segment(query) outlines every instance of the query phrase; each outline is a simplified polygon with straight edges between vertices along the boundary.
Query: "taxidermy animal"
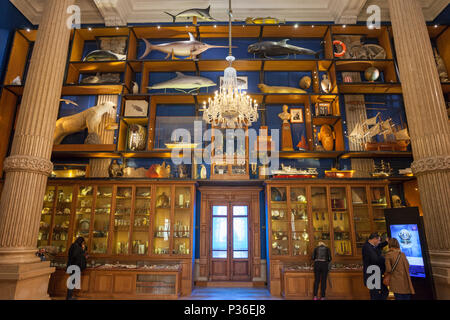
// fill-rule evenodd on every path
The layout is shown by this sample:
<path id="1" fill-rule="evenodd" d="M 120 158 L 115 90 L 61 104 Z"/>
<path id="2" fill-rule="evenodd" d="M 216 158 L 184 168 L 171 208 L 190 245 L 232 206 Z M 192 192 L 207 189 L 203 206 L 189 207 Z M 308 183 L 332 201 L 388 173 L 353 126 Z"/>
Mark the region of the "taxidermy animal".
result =
<path id="1" fill-rule="evenodd" d="M 192 33 L 189 33 L 189 40 L 183 41 L 177 41 L 173 42 L 154 45 L 147 40 L 143 39 L 146 45 L 145 53 L 139 58 L 140 60 L 144 58 L 153 50 L 159 51 L 167 54 L 166 59 L 170 57 L 175 60 L 175 56 L 188 57 L 194 59 L 200 54 L 209 49 L 218 48 L 228 48 L 228 46 L 219 46 L 209 45 L 196 40 Z"/>
<path id="2" fill-rule="evenodd" d="M 118 54 L 108 50 L 96 50 L 91 52 L 82 60 L 85 61 L 91 62 L 98 61 L 107 61 L 124 60 L 126 59 L 126 55 L 124 55 Z"/>
<path id="3" fill-rule="evenodd" d="M 312 50 L 291 45 L 286 43 L 291 39 L 285 39 L 278 42 L 274 41 L 263 41 L 252 44 L 248 47 L 248 52 L 267 58 L 271 56 L 283 56 L 292 54 L 295 55 L 313 55 L 318 59 L 320 52 L 316 52 Z"/>
<path id="4" fill-rule="evenodd" d="M 60 144 L 63 139 L 68 135 L 79 132 L 87 128 L 90 135 L 91 134 L 96 134 L 96 132 L 104 114 L 109 113 L 116 109 L 116 105 L 113 103 L 108 101 L 101 104 L 88 109 L 80 113 L 70 116 L 59 119 L 56 123 L 56 127 L 54 137 L 54 144 Z"/>
<path id="5" fill-rule="evenodd" d="M 210 9 L 211 5 L 209 7 L 205 9 L 201 9 L 195 8 L 186 10 L 181 12 L 176 15 L 173 15 L 167 12 L 163 12 L 165 13 L 172 17 L 174 23 L 176 22 L 176 18 L 185 18 L 196 17 L 202 20 L 207 21 L 213 21 L 217 20 L 213 18 L 210 15 Z"/>
<path id="6" fill-rule="evenodd" d="M 303 90 L 298 88 L 292 87 L 274 86 L 270 86 L 263 84 L 258 84 L 259 89 L 264 93 L 292 93 L 303 94 L 307 92 Z"/>
<path id="7" fill-rule="evenodd" d="M 119 83 L 120 81 L 120 74 L 116 73 L 106 73 L 102 74 L 98 73 L 95 75 L 88 76 L 82 79 L 81 82 L 83 84 L 89 84 L 108 83 Z"/>
<path id="8" fill-rule="evenodd" d="M 133 151 L 141 151 L 145 149 L 146 135 L 146 131 L 144 127 L 140 125 L 136 124 L 130 124 L 129 129 L 128 148 Z"/>
<path id="9" fill-rule="evenodd" d="M 164 162 L 160 165 L 155 164 L 150 167 L 146 174 L 147 177 L 150 178 L 170 178 L 171 167 Z"/>
<path id="10" fill-rule="evenodd" d="M 178 91 L 187 92 L 184 90 L 194 89 L 188 92 L 191 92 L 199 88 L 207 87 L 216 86 L 216 83 L 209 79 L 204 77 L 196 76 L 189 76 L 185 75 L 180 72 L 176 72 L 176 77 L 170 80 L 156 84 L 147 89 L 174 89 Z"/>

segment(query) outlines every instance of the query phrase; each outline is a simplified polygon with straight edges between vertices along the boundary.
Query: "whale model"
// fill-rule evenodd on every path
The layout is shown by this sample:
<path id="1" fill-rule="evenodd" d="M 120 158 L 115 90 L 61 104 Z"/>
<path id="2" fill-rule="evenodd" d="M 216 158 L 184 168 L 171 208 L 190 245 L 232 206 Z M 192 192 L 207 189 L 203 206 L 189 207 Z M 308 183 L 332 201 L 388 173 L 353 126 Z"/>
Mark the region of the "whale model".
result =
<path id="1" fill-rule="evenodd" d="M 174 89 L 186 93 L 186 90 L 190 90 L 189 93 L 200 88 L 216 86 L 217 84 L 211 80 L 207 78 L 198 76 L 191 76 L 185 75 L 180 72 L 176 72 L 176 77 L 170 80 L 159 83 L 147 88 L 151 90 L 162 89 Z"/>
<path id="2" fill-rule="evenodd" d="M 299 55 L 312 55 L 319 59 L 320 52 L 316 52 L 312 50 L 287 44 L 288 38 L 280 41 L 262 41 L 252 44 L 248 48 L 248 52 L 258 55 L 262 57 L 268 58 L 272 56 Z"/>

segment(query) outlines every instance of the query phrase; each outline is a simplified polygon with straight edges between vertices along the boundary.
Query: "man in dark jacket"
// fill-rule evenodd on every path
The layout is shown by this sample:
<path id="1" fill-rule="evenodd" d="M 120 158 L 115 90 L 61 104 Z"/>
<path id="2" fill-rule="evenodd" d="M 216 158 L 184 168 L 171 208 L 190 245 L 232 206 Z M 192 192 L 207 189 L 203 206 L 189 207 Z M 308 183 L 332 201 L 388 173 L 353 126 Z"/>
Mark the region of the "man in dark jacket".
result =
<path id="1" fill-rule="evenodd" d="M 372 273 L 367 274 L 367 270 L 369 266 L 379 266 L 380 272 L 378 280 L 380 284 L 380 289 L 373 289 L 369 288 L 371 300 L 386 300 L 389 293 L 388 288 L 384 285 L 382 280 L 385 269 L 385 259 L 382 254 L 382 248 L 387 245 L 387 241 L 381 242 L 381 237 L 376 233 L 372 233 L 369 237 L 368 241 L 364 244 L 362 248 L 363 266 L 363 271 L 364 285 L 367 286 L 367 281 Z"/>
<path id="2" fill-rule="evenodd" d="M 71 246 L 68 253 L 68 258 L 67 267 L 74 265 L 78 266 L 82 272 L 86 267 L 86 258 L 85 241 L 83 237 L 78 237 L 75 241 Z M 73 293 L 73 289 L 68 288 L 66 300 L 70 300 L 75 299 L 72 297 Z"/>
<path id="3" fill-rule="evenodd" d="M 329 248 L 323 242 L 319 242 L 319 246 L 315 248 L 313 253 L 312 260 L 314 260 L 314 272 L 315 276 L 314 287 L 314 300 L 318 300 L 318 293 L 319 281 L 321 284 L 321 300 L 325 300 L 325 296 L 327 281 L 327 276 L 330 268 L 331 258 L 331 252 Z"/>

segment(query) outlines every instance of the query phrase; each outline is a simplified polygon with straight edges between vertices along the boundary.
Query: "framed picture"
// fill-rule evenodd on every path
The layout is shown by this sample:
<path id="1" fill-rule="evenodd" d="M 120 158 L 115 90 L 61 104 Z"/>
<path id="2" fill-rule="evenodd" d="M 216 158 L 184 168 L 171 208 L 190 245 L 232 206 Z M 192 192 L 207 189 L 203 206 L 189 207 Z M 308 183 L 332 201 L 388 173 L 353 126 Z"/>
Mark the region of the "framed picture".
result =
<path id="1" fill-rule="evenodd" d="M 303 110 L 302 108 L 292 108 L 291 110 L 290 108 L 291 119 L 291 123 L 304 123 Z"/>
<path id="2" fill-rule="evenodd" d="M 148 102 L 145 100 L 127 100 L 125 105 L 124 116 L 127 117 L 147 117 L 148 111 Z"/>
<path id="3" fill-rule="evenodd" d="M 237 79 L 238 89 L 244 90 L 248 90 L 248 77 L 246 76 L 238 76 Z M 220 78 L 220 88 L 223 86 L 224 78 L 222 75 Z"/>

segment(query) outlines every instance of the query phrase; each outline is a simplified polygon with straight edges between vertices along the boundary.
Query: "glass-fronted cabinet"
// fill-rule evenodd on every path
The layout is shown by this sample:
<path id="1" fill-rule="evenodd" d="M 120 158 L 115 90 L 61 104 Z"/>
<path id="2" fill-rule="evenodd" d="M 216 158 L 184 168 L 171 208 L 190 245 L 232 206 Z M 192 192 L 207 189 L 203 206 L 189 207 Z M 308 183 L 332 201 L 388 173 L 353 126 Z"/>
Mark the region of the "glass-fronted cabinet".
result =
<path id="1" fill-rule="evenodd" d="M 309 228 L 308 224 L 309 222 L 307 208 L 307 201 L 306 188 L 296 188 L 290 187 L 290 199 L 291 211 L 290 218 L 291 228 L 292 250 L 292 256 L 306 256 L 310 254 L 309 249 Z"/>
<path id="2" fill-rule="evenodd" d="M 73 188 L 72 186 L 58 186 L 57 191 L 55 213 L 52 225 L 53 225 L 52 232 L 52 238 L 51 245 L 56 248 L 56 253 L 62 253 L 66 252 L 67 248 L 67 243 L 69 235 L 69 229 L 72 210 Z"/>
<path id="3" fill-rule="evenodd" d="M 134 214 L 132 234 L 132 254 L 144 255 L 148 254 L 149 242 L 150 221 L 151 211 L 152 198 L 151 191 L 151 187 L 136 187 L 135 198 Z"/>
<path id="4" fill-rule="evenodd" d="M 170 254 L 170 248 L 171 226 L 172 196 L 172 191 L 170 186 L 157 186 L 156 189 L 156 208 L 154 222 L 153 249 L 153 253 L 157 255 L 165 255 Z"/>
<path id="5" fill-rule="evenodd" d="M 290 218 L 288 214 L 287 197 L 287 187 L 272 187 L 270 193 L 270 202 L 271 200 L 270 211 L 271 224 L 272 228 L 271 233 L 272 242 L 271 240 L 272 255 L 281 255 L 279 256 L 289 255 L 289 224 Z"/>
<path id="6" fill-rule="evenodd" d="M 367 199 L 367 194 L 366 187 L 352 187 L 351 190 L 352 199 L 353 217 L 355 233 L 355 239 L 357 254 L 360 255 L 362 254 L 362 247 L 369 236 L 371 232 L 371 223 L 369 211 L 369 205 Z"/>
<path id="7" fill-rule="evenodd" d="M 80 236 L 84 238 L 88 249 L 90 248 L 89 237 L 91 224 L 91 220 L 93 208 L 94 192 L 94 186 L 90 185 L 81 185 L 78 189 L 75 221 L 74 225 L 73 242 Z"/>
<path id="8" fill-rule="evenodd" d="M 325 243 L 327 247 L 331 248 L 329 211 L 328 210 L 328 206 L 327 187 L 312 187 L 311 190 L 312 214 L 312 218 L 314 231 L 314 247 L 318 246 L 319 242 Z"/>
<path id="9" fill-rule="evenodd" d="M 381 236 L 387 232 L 385 216 L 384 215 L 384 209 L 388 208 L 388 205 L 386 193 L 386 189 L 383 187 L 370 187 L 371 204 L 372 208 L 372 213 L 374 225 L 374 231 L 379 233 Z"/>
<path id="10" fill-rule="evenodd" d="M 132 187 L 126 186 L 119 186 L 116 190 L 116 198 L 114 217 L 114 226 L 113 249 L 113 254 L 129 254 L 129 244 L 130 228 L 131 216 L 133 193 L 132 195 L 133 190 Z"/>
<path id="11" fill-rule="evenodd" d="M 185 255 L 190 253 L 191 247 L 190 249 L 191 215 L 191 191 L 190 187 L 175 187 L 175 206 L 174 210 L 173 233 L 173 254 L 181 255 Z"/>
<path id="12" fill-rule="evenodd" d="M 331 199 L 332 219 L 333 230 L 334 240 L 334 249 L 335 255 L 344 256 L 352 255 L 351 229 L 350 228 L 350 217 L 347 200 L 346 191 L 346 187 L 331 187 L 330 190 Z"/>
<path id="13" fill-rule="evenodd" d="M 93 228 L 92 239 L 92 247 L 90 251 L 91 253 L 100 254 L 106 254 L 108 249 L 108 240 L 110 224 L 110 219 L 112 202 L 112 198 L 113 190 L 112 186 L 98 186 L 97 191 L 95 207 Z"/>
<path id="14" fill-rule="evenodd" d="M 50 245 L 50 233 L 51 229 L 52 217 L 54 210 L 55 203 L 56 197 L 56 186 L 48 186 L 44 198 L 43 207 L 41 212 L 40 229 L 39 227 L 38 241 L 37 246 L 39 248 Z"/>

